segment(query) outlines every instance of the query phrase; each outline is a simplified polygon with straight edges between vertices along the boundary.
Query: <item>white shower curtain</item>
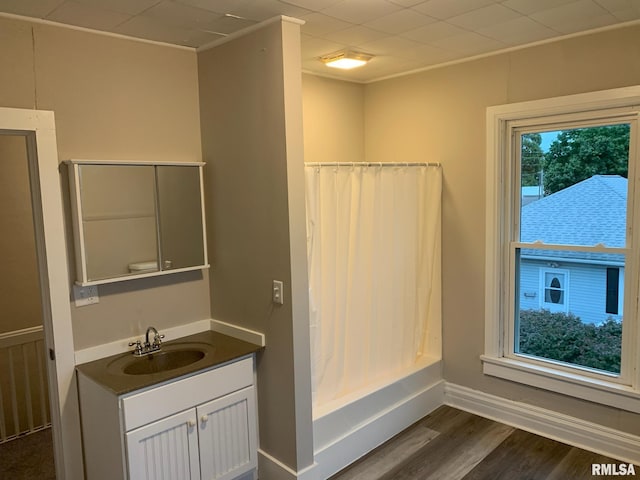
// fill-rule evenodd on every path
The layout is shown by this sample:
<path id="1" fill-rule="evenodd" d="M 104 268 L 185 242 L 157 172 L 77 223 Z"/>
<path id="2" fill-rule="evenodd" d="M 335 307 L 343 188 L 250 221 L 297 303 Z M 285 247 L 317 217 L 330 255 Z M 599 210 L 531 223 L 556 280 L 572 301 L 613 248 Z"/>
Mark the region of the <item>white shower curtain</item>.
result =
<path id="1" fill-rule="evenodd" d="M 355 164 L 350 166 L 305 166 L 309 273 L 310 281 L 310 314 L 313 400 L 315 408 L 372 383 L 404 372 L 426 354 L 428 316 L 440 313 L 440 277 L 439 262 L 440 248 L 441 168 L 430 166 L 376 166 Z"/>

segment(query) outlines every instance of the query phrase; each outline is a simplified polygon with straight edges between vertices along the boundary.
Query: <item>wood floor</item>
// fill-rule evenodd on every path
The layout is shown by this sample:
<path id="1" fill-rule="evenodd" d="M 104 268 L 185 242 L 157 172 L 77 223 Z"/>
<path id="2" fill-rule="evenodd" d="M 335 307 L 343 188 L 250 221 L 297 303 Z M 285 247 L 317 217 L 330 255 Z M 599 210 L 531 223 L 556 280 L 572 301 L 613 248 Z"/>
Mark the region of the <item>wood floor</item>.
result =
<path id="1" fill-rule="evenodd" d="M 333 476 L 330 480 L 502 480 L 563 480 L 609 478 L 605 476 L 592 476 L 591 464 L 618 464 L 622 462 L 561 443 L 446 406 L 443 406 L 344 470 Z M 636 475 L 628 478 L 640 478 L 640 467 L 635 466 Z"/>

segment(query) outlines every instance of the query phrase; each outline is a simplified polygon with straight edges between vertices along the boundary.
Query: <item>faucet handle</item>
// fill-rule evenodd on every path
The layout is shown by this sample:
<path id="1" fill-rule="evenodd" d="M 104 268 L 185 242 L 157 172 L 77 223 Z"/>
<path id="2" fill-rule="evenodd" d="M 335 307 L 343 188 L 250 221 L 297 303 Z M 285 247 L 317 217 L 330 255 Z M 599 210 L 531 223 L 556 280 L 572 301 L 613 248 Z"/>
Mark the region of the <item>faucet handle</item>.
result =
<path id="1" fill-rule="evenodd" d="M 140 340 L 138 340 L 134 342 L 129 342 L 128 346 L 135 346 L 134 352 L 132 352 L 136 355 L 141 355 L 143 350 L 142 344 Z"/>
<path id="2" fill-rule="evenodd" d="M 161 339 L 164 339 L 166 335 L 157 333 L 154 336 L 153 345 L 155 346 L 159 346 L 161 343 Z"/>

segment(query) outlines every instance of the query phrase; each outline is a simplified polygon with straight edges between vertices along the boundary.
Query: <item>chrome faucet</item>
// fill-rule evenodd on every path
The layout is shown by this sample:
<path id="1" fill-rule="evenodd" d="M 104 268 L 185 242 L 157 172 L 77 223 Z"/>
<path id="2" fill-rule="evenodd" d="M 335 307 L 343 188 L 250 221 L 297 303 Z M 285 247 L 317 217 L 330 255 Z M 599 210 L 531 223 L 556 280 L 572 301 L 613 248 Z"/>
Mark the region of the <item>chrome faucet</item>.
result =
<path id="1" fill-rule="evenodd" d="M 166 336 L 160 334 L 155 327 L 151 326 L 147 328 L 145 335 L 145 340 L 144 344 L 139 340 L 129 343 L 129 346 L 135 346 L 133 354 L 136 356 L 141 356 L 149 354 L 160 350 L 162 341 L 161 340 Z M 153 333 L 153 341 L 150 340 L 150 334 Z"/>

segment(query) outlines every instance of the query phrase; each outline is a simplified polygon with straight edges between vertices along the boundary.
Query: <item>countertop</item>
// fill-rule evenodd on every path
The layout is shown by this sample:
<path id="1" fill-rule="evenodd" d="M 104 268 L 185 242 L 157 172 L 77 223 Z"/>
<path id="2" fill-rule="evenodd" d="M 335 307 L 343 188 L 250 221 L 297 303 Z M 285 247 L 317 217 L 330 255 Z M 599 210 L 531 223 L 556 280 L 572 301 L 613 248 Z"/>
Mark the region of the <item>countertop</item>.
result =
<path id="1" fill-rule="evenodd" d="M 163 343 L 163 349 L 168 350 L 178 347 L 182 344 L 200 345 L 205 352 L 203 358 L 189 365 L 162 372 L 136 375 L 130 375 L 117 371 L 114 365 L 123 364 L 134 356 L 130 351 L 75 366 L 77 371 L 117 395 L 121 395 L 169 381 L 177 378 L 194 374 L 200 371 L 209 369 L 254 353 L 264 348 L 214 331 L 205 331 Z"/>

